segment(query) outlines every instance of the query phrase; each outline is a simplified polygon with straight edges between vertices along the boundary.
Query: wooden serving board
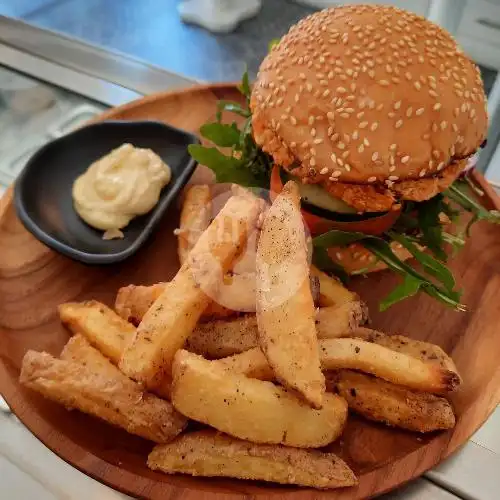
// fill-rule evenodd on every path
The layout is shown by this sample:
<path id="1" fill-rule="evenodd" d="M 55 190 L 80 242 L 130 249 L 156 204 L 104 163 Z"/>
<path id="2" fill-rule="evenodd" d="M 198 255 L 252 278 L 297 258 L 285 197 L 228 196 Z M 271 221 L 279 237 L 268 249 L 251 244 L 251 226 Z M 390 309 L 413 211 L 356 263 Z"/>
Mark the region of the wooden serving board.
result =
<path id="1" fill-rule="evenodd" d="M 88 475 L 128 494 L 153 499 L 181 498 L 185 500 L 216 499 L 223 493 L 227 499 L 248 498 L 271 498 L 275 500 L 346 499 L 362 499 L 385 492 L 421 474 L 451 454 L 477 430 L 500 401 L 500 228 L 480 223 L 474 228 L 472 237 L 452 266 L 460 286 L 465 289 L 463 300 L 470 310 L 466 313 L 455 312 L 424 296 L 414 297 L 381 314 L 377 310 L 377 301 L 395 285 L 397 278 L 388 271 L 353 280 L 352 286 L 370 306 L 374 327 L 390 333 L 399 333 L 438 344 L 452 355 L 464 379 L 463 388 L 452 398 L 459 418 L 453 431 L 422 436 L 378 425 L 352 416 L 342 438 L 331 447 L 344 458 L 359 476 L 359 487 L 328 492 L 239 481 L 170 476 L 146 468 L 146 457 L 153 445 L 76 411 L 69 412 L 19 385 L 18 378 L 22 357 L 28 349 L 44 350 L 58 356 L 69 335 L 57 320 L 56 307 L 60 302 L 94 298 L 112 306 L 118 287 L 129 284 L 149 284 L 170 279 L 178 268 L 175 239 L 172 233 L 178 222 L 178 212 L 172 210 L 144 248 L 128 261 L 114 266 L 88 267 L 57 254 L 41 244 L 24 229 L 15 215 L 10 190 L 0 202 L 0 391 L 14 412 L 35 435 L 58 455 Z M 239 99 L 233 85 L 194 87 L 183 92 L 154 95 L 110 111 L 100 119 L 150 119 L 161 120 L 191 131 L 197 131 L 200 125 L 214 117 L 217 99 Z M 493 191 L 488 191 L 486 200 L 491 207 L 500 207 Z M 192 179 L 206 174 L 199 170 Z"/>

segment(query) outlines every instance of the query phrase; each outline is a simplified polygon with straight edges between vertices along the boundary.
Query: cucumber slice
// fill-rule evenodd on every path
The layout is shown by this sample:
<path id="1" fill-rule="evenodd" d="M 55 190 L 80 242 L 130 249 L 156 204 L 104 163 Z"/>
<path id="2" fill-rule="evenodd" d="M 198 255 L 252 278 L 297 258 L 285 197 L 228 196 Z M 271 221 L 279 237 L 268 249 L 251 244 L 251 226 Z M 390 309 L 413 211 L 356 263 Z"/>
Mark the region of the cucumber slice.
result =
<path id="1" fill-rule="evenodd" d="M 333 197 L 322 187 L 318 184 L 304 184 L 298 182 L 299 189 L 302 200 L 305 203 L 330 212 L 348 214 L 355 214 L 356 210 L 339 199 Z M 282 181 L 286 182 L 294 178 L 281 170 Z"/>

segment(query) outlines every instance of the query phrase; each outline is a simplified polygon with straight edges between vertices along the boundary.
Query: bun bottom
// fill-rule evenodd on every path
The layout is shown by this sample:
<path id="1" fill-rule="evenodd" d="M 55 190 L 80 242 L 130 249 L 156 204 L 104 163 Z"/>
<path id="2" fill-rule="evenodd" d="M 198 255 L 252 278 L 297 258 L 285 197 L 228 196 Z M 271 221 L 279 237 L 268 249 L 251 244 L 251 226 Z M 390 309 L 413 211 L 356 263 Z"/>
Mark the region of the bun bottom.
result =
<path id="1" fill-rule="evenodd" d="M 362 274 L 380 271 L 388 268 L 386 264 L 377 260 L 376 256 L 371 252 L 358 243 L 354 243 L 346 247 L 332 247 L 327 250 L 330 257 L 334 262 L 343 267 L 348 274 Z M 397 257 L 404 261 L 410 259 L 412 256 L 402 245 L 393 241 L 390 245 L 392 250 Z"/>

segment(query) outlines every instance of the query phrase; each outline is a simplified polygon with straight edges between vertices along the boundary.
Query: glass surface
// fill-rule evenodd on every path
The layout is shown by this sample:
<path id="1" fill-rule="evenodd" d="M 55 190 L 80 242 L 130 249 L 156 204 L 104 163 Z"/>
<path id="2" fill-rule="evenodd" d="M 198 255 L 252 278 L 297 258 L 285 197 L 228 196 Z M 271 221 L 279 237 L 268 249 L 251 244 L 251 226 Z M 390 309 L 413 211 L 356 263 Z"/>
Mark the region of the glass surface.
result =
<path id="1" fill-rule="evenodd" d="M 45 143 L 55 138 L 70 132 L 106 109 L 106 106 L 65 90 L 31 78 L 5 67 L 0 66 L 0 141 L 0 190 L 10 184 L 22 169 L 31 155 Z"/>

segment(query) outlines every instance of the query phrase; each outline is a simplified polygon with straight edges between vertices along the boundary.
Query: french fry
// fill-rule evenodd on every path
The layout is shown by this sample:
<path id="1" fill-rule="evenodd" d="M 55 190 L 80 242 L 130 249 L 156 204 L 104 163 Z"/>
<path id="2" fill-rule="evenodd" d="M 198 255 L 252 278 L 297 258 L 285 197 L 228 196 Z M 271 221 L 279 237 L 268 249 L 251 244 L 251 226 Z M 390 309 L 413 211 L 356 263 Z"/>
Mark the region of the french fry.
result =
<path id="1" fill-rule="evenodd" d="M 111 379 L 116 378 L 121 379 L 124 377 L 140 389 L 135 382 L 125 377 L 113 363 L 95 348 L 79 333 L 69 339 L 62 351 L 60 357 L 61 360 L 72 362 L 90 368 L 104 377 Z"/>
<path id="2" fill-rule="evenodd" d="M 28 351 L 23 360 L 20 381 L 23 385 L 38 392 L 47 398 L 63 405 L 69 409 L 73 408 L 92 415 L 124 429 L 129 433 L 138 435 L 158 443 L 168 442 L 182 431 L 188 421 L 174 409 L 170 403 L 150 394 L 142 392 L 138 385 L 119 372 L 112 375 L 112 365 L 102 372 L 102 363 L 93 364 L 91 359 L 87 356 L 87 365 L 70 361 L 56 359 L 49 354 L 32 351 Z"/>
<path id="3" fill-rule="evenodd" d="M 178 255 L 181 266 L 185 261 L 189 253 L 201 235 L 209 226 L 212 212 L 210 187 L 207 185 L 192 185 L 186 191 L 184 201 L 180 217 L 180 226 L 176 233 L 178 237 Z"/>
<path id="4" fill-rule="evenodd" d="M 347 417 L 347 405 L 343 399 L 331 394 L 325 394 L 322 410 L 315 410 L 284 389 L 268 382 L 248 378 L 242 375 L 233 373 L 213 362 L 181 349 L 175 356 L 173 368 L 172 403 L 179 412 L 192 419 L 209 425 L 232 436 L 258 443 L 281 444 L 297 447 L 322 447 L 335 440 L 341 433 Z"/>
<path id="5" fill-rule="evenodd" d="M 237 252 L 246 239 L 249 229 L 254 227 L 262 206 L 256 198 L 232 196 L 195 245 L 186 261 L 173 279 L 144 316 L 131 343 L 127 345 L 120 362 L 120 369 L 130 377 L 142 383 L 149 388 L 157 387 L 162 382 L 164 375 L 170 373 L 173 358 L 195 327 L 200 317 L 210 301 L 209 295 L 214 293 L 218 282 L 231 265 Z"/>
<path id="6" fill-rule="evenodd" d="M 211 359 L 216 359 L 241 353 L 258 345 L 258 337 L 257 320 L 255 315 L 247 315 L 232 319 L 212 321 L 198 325 L 186 341 L 186 349 Z M 355 302 L 346 302 L 336 306 L 321 308 L 316 312 L 316 329 L 318 338 L 338 338 L 351 336 L 353 331 L 367 320 L 367 307 L 360 301 Z"/>
<path id="7" fill-rule="evenodd" d="M 359 299 L 355 293 L 350 291 L 342 285 L 340 281 L 335 278 L 328 275 L 312 265 L 310 268 L 310 275 L 319 279 L 320 285 L 320 297 L 319 304 L 321 307 L 336 306 L 340 305 L 346 302 L 358 302 Z"/>
<path id="8" fill-rule="evenodd" d="M 422 433 L 454 428 L 455 424 L 455 417 L 452 406 L 445 398 L 422 392 L 416 392 L 355 371 L 347 370 L 342 370 L 331 373 L 327 378 L 329 388 L 344 398 L 348 402 L 349 408 L 368 419 L 384 423 L 388 425 Z"/>
<path id="9" fill-rule="evenodd" d="M 291 484 L 323 489 L 330 488 L 349 487 L 358 483 L 354 474 L 342 460 L 332 453 L 324 453 L 314 450 L 304 450 L 277 445 L 257 444 L 244 441 L 210 430 L 205 430 L 182 435 L 168 444 L 155 446 L 148 458 L 148 466 L 154 470 L 160 470 L 168 474 L 178 473 L 209 477 L 218 476 L 252 480 L 270 481 L 282 484 Z"/>
<path id="10" fill-rule="evenodd" d="M 82 335 L 93 346 L 111 361 L 114 365 L 118 365 L 126 345 L 133 340 L 136 330 L 131 324 L 119 316 L 107 306 L 97 301 L 85 301 L 80 303 L 74 302 L 61 304 L 58 309 L 61 320 L 75 335 Z M 171 378 L 168 374 L 158 386 L 152 389 L 154 393 L 163 398 L 170 399 Z M 67 347 L 73 345 L 68 343 Z"/>
<path id="11" fill-rule="evenodd" d="M 437 345 L 430 343 L 413 339 L 399 335 L 386 335 L 380 332 L 366 328 L 356 328 L 351 336 L 358 338 L 384 346 L 394 351 L 397 351 L 419 359 L 424 362 L 437 364 L 443 368 L 458 374 L 457 368 L 451 357 L 447 355 L 443 349 Z"/>
<path id="12" fill-rule="evenodd" d="M 119 316 L 133 324 L 134 326 L 138 326 L 146 313 L 161 294 L 166 289 L 167 283 L 160 283 L 150 286 L 130 285 L 120 288 L 117 294 L 115 304 L 115 309 Z M 235 312 L 226 308 L 221 305 L 211 301 L 204 311 L 202 316 L 204 319 L 223 318 L 228 317 L 235 314 Z"/>
<path id="13" fill-rule="evenodd" d="M 297 184 L 289 181 L 269 209 L 264 220 L 258 245 L 256 263 L 257 276 L 256 291 L 256 306 L 259 337 L 259 343 L 278 380 L 286 386 L 298 391 L 315 408 L 321 408 L 325 386 L 325 380 L 321 370 L 318 353 L 315 320 L 315 309 L 310 287 L 306 240 L 300 208 L 300 195 Z"/>
<path id="14" fill-rule="evenodd" d="M 455 390 L 460 383 L 460 379 L 456 373 L 442 368 L 436 364 L 426 363 L 403 353 L 394 351 L 386 347 L 357 339 L 323 339 L 319 341 L 319 354 L 322 370 L 354 369 L 368 373 L 390 382 L 420 391 L 440 394 Z M 254 348 L 246 352 L 218 360 L 213 363 L 241 374 L 258 378 L 271 379 L 273 371 L 262 352 L 259 348 Z"/>
<path id="15" fill-rule="evenodd" d="M 66 326 L 75 334 L 81 334 L 94 346 L 103 354 L 107 357 L 116 365 L 119 363 L 122 354 L 127 343 L 130 342 L 135 334 L 136 328 L 131 324 L 120 317 L 111 309 L 105 305 L 95 300 L 80 302 L 72 302 L 59 305 L 58 310 L 61 321 Z"/>

